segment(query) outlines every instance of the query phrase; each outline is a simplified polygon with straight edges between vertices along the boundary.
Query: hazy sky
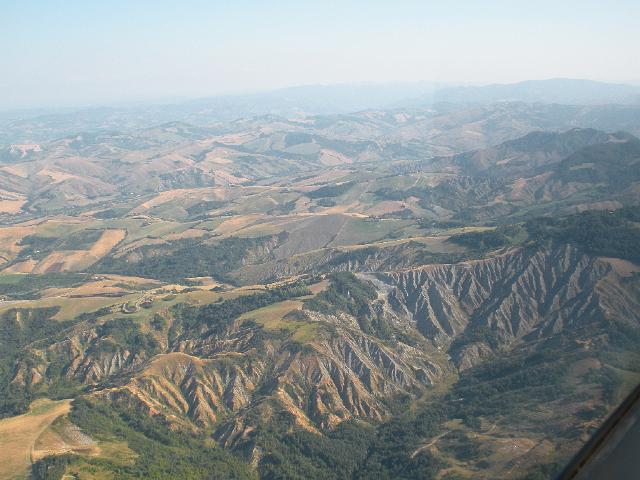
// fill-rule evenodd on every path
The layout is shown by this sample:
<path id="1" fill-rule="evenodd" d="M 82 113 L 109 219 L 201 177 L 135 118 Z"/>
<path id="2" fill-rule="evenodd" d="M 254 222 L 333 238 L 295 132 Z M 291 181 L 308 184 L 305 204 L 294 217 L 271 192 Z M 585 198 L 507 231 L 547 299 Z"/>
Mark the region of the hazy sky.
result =
<path id="1" fill-rule="evenodd" d="M 399 0 L 375 1 L 259 1 L 237 0 L 223 1 L 0 0 L 0 110 L 26 106 L 77 105 L 121 101 L 206 96 L 222 93 L 268 89 L 289 85 L 427 80 L 481 83 L 560 77 L 639 82 L 640 0 L 545 0 L 407 1 Z"/>

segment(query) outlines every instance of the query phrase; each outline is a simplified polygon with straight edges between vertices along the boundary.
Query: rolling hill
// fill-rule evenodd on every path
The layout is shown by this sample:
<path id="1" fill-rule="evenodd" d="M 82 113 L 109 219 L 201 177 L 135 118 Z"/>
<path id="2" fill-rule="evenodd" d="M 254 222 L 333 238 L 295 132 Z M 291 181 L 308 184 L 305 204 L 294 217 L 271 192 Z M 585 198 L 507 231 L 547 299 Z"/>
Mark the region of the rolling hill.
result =
<path id="1" fill-rule="evenodd" d="M 455 103 L 374 105 L 352 113 L 349 104 L 318 108 L 308 97 L 316 88 L 274 93 L 272 98 L 229 98 L 195 104 L 20 116 L 0 128 L 0 433 L 18 438 L 0 453 L 0 478 L 170 478 L 303 479 L 434 478 L 552 478 L 640 379 L 640 145 L 636 104 L 578 105 L 522 102 L 554 98 L 567 84 L 553 83 L 448 91 Z M 631 90 L 585 83 L 575 99 L 596 89 L 610 95 L 627 95 Z M 396 93 L 379 94 L 379 101 L 398 100 Z M 253 116 L 242 116 L 241 100 Z"/>

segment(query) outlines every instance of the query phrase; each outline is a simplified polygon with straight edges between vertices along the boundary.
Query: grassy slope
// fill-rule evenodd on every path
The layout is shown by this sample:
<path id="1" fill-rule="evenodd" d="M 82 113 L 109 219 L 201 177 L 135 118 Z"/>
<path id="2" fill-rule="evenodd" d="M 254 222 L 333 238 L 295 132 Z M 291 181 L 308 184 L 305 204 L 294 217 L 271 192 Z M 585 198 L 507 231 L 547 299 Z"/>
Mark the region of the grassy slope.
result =
<path id="1" fill-rule="evenodd" d="M 32 453 L 33 447 L 39 436 L 59 417 L 66 414 L 70 411 L 70 400 L 53 401 L 45 399 L 40 399 L 32 403 L 28 413 L 14 417 L 0 420 L 0 479 L 8 479 L 25 478 L 32 459 Z"/>

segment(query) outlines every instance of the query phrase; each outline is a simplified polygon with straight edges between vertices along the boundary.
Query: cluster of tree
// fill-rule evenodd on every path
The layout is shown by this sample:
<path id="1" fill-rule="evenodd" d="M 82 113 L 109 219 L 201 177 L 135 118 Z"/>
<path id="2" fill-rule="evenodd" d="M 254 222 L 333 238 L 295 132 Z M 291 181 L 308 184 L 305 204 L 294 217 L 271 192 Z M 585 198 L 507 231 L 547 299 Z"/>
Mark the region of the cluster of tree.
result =
<path id="1" fill-rule="evenodd" d="M 132 209 L 129 207 L 115 207 L 103 210 L 94 213 L 93 216 L 98 219 L 107 219 L 120 218 L 128 213 Z"/>
<path id="2" fill-rule="evenodd" d="M 488 250 L 500 248 L 510 245 L 514 243 L 514 238 L 522 231 L 522 227 L 515 225 L 508 225 L 504 226 L 499 226 L 494 229 L 479 231 L 474 231 L 457 234 L 451 236 L 448 241 L 465 247 L 472 250 Z"/>
<path id="3" fill-rule="evenodd" d="M 548 425 L 540 425 L 540 433 L 577 442 L 584 431 L 577 426 L 588 420 L 602 420 L 606 415 L 628 392 L 628 386 L 624 387 L 622 377 L 630 372 L 640 373 L 640 326 L 620 321 L 608 321 L 589 324 L 554 335 L 525 348 L 518 348 L 463 372 L 458 381 L 443 400 L 451 406 L 450 418 L 461 418 L 468 427 L 475 429 L 480 429 L 480 418 L 519 422 L 529 408 L 584 395 L 579 388 L 586 387 L 593 391 L 601 392 L 603 404 L 596 403 L 588 409 L 575 412 L 575 426 L 568 429 L 559 424 L 554 432 Z M 528 480 L 553 478 L 563 466 L 553 459 L 550 463 L 537 465 L 522 478 Z M 601 366 L 586 372 L 580 382 L 576 382 L 574 365 L 579 361 L 596 356 Z M 598 339 L 598 349 L 585 351 L 575 339 Z M 480 333 L 478 337 L 484 337 L 491 332 Z"/>
<path id="4" fill-rule="evenodd" d="M 318 479 L 335 479 L 354 478 L 354 474 L 365 459 L 375 433 L 374 427 L 363 423 L 346 422 L 324 435 L 319 435 L 297 428 L 291 428 L 292 420 L 287 412 L 279 412 L 269 424 L 258 430 L 255 441 L 264 453 L 259 466 L 260 479 L 288 479 L 295 480 Z"/>
<path id="5" fill-rule="evenodd" d="M 499 348 L 500 343 L 499 338 L 496 332 L 486 325 L 480 326 L 471 326 L 454 338 L 449 347 L 449 352 L 454 352 L 471 343 L 483 342 L 490 346 L 493 349 Z"/>
<path id="6" fill-rule="evenodd" d="M 412 457 L 411 453 L 424 441 L 438 433 L 441 424 L 446 418 L 446 407 L 433 406 L 417 411 L 409 412 L 377 426 L 358 421 L 344 422 L 335 429 L 320 435 L 297 428 L 291 428 L 292 420 L 287 412 L 275 413 L 269 424 L 257 430 L 254 441 L 263 453 L 256 473 L 244 462 L 206 439 L 206 435 L 172 430 L 140 413 L 80 398 L 75 400 L 70 419 L 84 431 L 99 440 L 124 441 L 136 456 L 131 465 L 104 458 L 77 456 L 48 457 L 34 464 L 31 475 L 36 479 L 60 479 L 65 474 L 77 474 L 88 466 L 94 473 L 107 473 L 123 479 L 144 478 L 167 479 L 171 478 L 202 479 L 208 478 L 255 479 L 334 479 L 352 478 L 362 480 L 370 478 L 393 479 L 434 478 L 436 473 L 447 465 L 426 451 Z"/>
<path id="7" fill-rule="evenodd" d="M 325 313 L 336 313 L 340 311 L 350 314 L 356 318 L 360 327 L 365 333 L 375 335 L 384 339 L 390 339 L 392 335 L 392 329 L 381 313 L 374 308 L 373 303 L 377 296 L 377 291 L 371 282 L 359 280 L 352 272 L 340 272 L 330 275 L 331 284 L 328 288 L 311 299 L 305 302 L 305 308 Z"/>
<path id="8" fill-rule="evenodd" d="M 331 275 L 330 278 L 331 282 L 328 288 L 312 299 L 305 301 L 305 307 L 312 310 L 328 312 L 333 312 L 342 311 L 350 314 L 356 317 L 370 313 L 370 302 L 378 296 L 375 287 L 369 282 L 361 281 L 352 272 L 339 272 Z"/>
<path id="9" fill-rule="evenodd" d="M 312 142 L 314 137 L 310 134 L 305 132 L 291 132 L 286 134 L 284 139 L 285 147 L 288 147 L 300 144 L 308 143 Z"/>
<path id="10" fill-rule="evenodd" d="M 191 216 L 200 215 L 209 212 L 209 211 L 218 209 L 224 206 L 227 202 L 215 200 L 205 201 L 198 203 L 186 208 L 187 213 Z"/>
<path id="11" fill-rule="evenodd" d="M 333 270 L 347 269 L 352 270 L 367 270 L 367 260 L 373 260 L 377 262 L 384 262 L 384 269 L 389 270 L 408 265 L 419 265 L 443 263 L 455 263 L 480 256 L 483 252 L 478 250 L 465 252 L 451 253 L 435 253 L 429 250 L 422 242 L 409 241 L 398 245 L 383 247 L 366 247 L 338 253 L 327 261 L 326 265 Z"/>
<path id="12" fill-rule="evenodd" d="M 450 395 L 452 404 L 457 406 L 457 412 L 453 415 L 459 418 L 515 414 L 530 402 L 546 402 L 558 399 L 561 394 L 571 388 L 565 381 L 565 375 L 568 370 L 568 363 L 560 353 L 557 346 L 550 341 L 544 343 L 533 352 L 525 351 L 499 357 L 493 361 L 484 363 L 463 373 Z"/>
<path id="13" fill-rule="evenodd" d="M 304 430 L 290 427 L 292 421 L 286 412 L 281 412 L 266 426 L 258 431 L 255 441 L 265 453 L 259 465 L 260 479 L 338 479 L 349 478 L 361 480 L 373 478 L 380 479 L 394 479 L 435 478 L 436 473 L 447 464 L 433 456 L 427 450 L 412 456 L 417 447 L 439 432 L 441 423 L 446 420 L 446 405 L 434 405 L 418 410 L 406 411 L 384 423 L 373 425 L 357 420 L 344 422 L 335 429 L 321 436 Z"/>
<path id="14" fill-rule="evenodd" d="M 103 307 L 97 310 L 88 312 L 84 312 L 77 316 L 76 319 L 78 321 L 84 321 L 90 323 L 95 323 L 99 318 L 108 314 L 111 312 L 111 307 Z"/>
<path id="15" fill-rule="evenodd" d="M 74 402 L 71 420 L 96 439 L 124 440 L 136 455 L 133 463 L 127 465 L 96 457 L 49 458 L 35 464 L 33 478 L 60 478 L 63 472 L 74 474 L 81 468 L 80 461 L 99 472 L 106 471 L 120 478 L 234 478 L 295 479 L 389 479 L 436 478 L 438 473 L 448 466 L 447 457 L 481 466 L 482 445 L 464 432 L 453 432 L 438 443 L 439 454 L 420 447 L 444 431 L 444 422 L 455 418 L 462 419 L 470 430 L 481 430 L 482 420 L 522 416 L 528 405 L 538 405 L 575 394 L 573 383 L 566 381 L 573 362 L 593 353 L 580 349 L 575 341 L 574 331 L 540 341 L 530 348 L 520 349 L 465 371 L 449 393 L 434 397 L 427 403 L 415 403 L 407 397 L 390 406 L 397 414 L 383 422 L 375 424 L 355 420 L 344 422 L 333 430 L 320 435 L 294 427 L 295 421 L 287 411 L 275 411 L 267 424 L 263 423 L 247 441 L 247 453 L 257 446 L 262 454 L 257 473 L 245 463 L 214 444 L 206 435 L 174 430 L 134 410 L 124 410 L 101 403 L 79 399 Z M 625 324 L 591 326 L 580 333 L 591 338 L 607 333 L 611 350 L 619 353 L 623 349 L 636 349 L 640 336 L 639 329 Z M 348 274 L 339 274 L 335 290 L 324 298 L 337 298 L 352 290 L 358 298 L 366 298 L 371 292 L 367 285 Z M 552 462 L 537 466 L 522 479 L 530 480 L 552 478 L 562 466 Z M 264 292 L 276 300 L 300 292 L 301 285 L 291 285 L 287 290 Z M 581 417 L 598 418 L 607 412 L 600 407 L 593 411 L 576 413 Z M 603 376 L 593 376 L 593 381 L 606 390 L 616 387 L 606 383 Z M 253 295 L 245 298 L 251 308 L 263 303 Z M 468 340 L 483 338 L 490 334 L 478 329 Z M 358 305 L 346 306 L 341 299 L 336 302 L 353 312 L 358 313 Z M 557 436 L 574 435 L 575 432 L 556 431 Z M 241 309 L 230 313 L 235 316 Z"/>
<path id="16" fill-rule="evenodd" d="M 141 333 L 140 326 L 129 317 L 110 319 L 98 327 L 96 332 L 99 337 L 108 337 L 113 341 L 114 345 L 119 347 L 124 348 L 133 353 L 145 352 L 151 356 L 158 351 L 159 345 L 151 333 Z"/>
<path id="17" fill-rule="evenodd" d="M 316 202 L 318 206 L 325 207 L 332 207 L 337 205 L 336 201 L 333 200 L 329 198 L 319 198 Z"/>
<path id="18" fill-rule="evenodd" d="M 461 227 L 465 225 L 464 221 L 456 220 L 438 220 L 423 218 L 418 221 L 420 228 L 429 229 L 448 229 Z"/>
<path id="19" fill-rule="evenodd" d="M 637 224 L 640 220 L 640 209 L 636 207 L 626 207 L 613 211 L 588 211 L 564 217 L 544 217 L 531 220 L 526 223 L 525 227 L 531 239 L 537 242 L 543 242 L 551 239 L 564 242 L 574 243 L 589 253 L 595 255 L 615 257 L 621 258 L 640 263 L 640 229 Z"/>
<path id="20" fill-rule="evenodd" d="M 39 298 L 42 289 L 55 287 L 62 288 L 78 285 L 87 280 L 87 275 L 82 273 L 48 273 L 46 274 L 29 274 L 25 275 L 21 274 L 12 275 L 11 278 L 5 277 L 0 283 L 0 295 L 7 296 L 16 299 L 32 299 Z"/>
<path id="21" fill-rule="evenodd" d="M 380 198 L 386 200 L 402 201 L 410 197 L 415 197 L 419 199 L 419 205 L 429 211 L 436 205 L 454 212 L 461 212 L 470 207 L 485 203 L 503 188 L 504 184 L 501 180 L 489 178 L 456 177 L 442 182 L 433 187 L 417 186 L 401 190 L 390 188 L 381 188 L 373 193 Z"/>
<path id="22" fill-rule="evenodd" d="M 173 310 L 176 318 L 172 326 L 171 337 L 177 336 L 180 331 L 187 331 L 206 326 L 209 333 L 221 333 L 232 326 L 237 318 L 242 314 L 285 300 L 311 294 L 304 283 L 298 282 L 293 284 L 267 289 L 262 292 L 238 297 L 198 307 L 182 304 L 175 306 Z"/>
<path id="23" fill-rule="evenodd" d="M 436 402 L 418 409 L 406 411 L 379 426 L 368 452 L 366 458 L 354 476 L 355 479 L 363 480 L 372 478 L 387 479 L 413 479 L 417 478 L 428 479 L 436 478 L 438 471 L 448 466 L 444 460 L 435 456 L 427 450 L 423 450 L 416 455 L 412 455 L 418 447 L 441 431 L 441 426 L 449 417 L 447 404 Z"/>
<path id="24" fill-rule="evenodd" d="M 379 218 L 388 219 L 401 219 L 405 220 L 409 219 L 414 218 L 414 214 L 413 210 L 409 208 L 403 207 L 402 209 L 393 211 L 385 213 L 379 216 Z"/>
<path id="25" fill-rule="evenodd" d="M 600 189 L 610 192 L 619 192 L 627 188 L 633 183 L 640 180 L 640 171 L 637 167 L 637 163 L 640 156 L 640 140 L 630 135 L 622 133 L 617 135 L 624 136 L 626 141 L 608 142 L 592 145 L 582 149 L 565 159 L 558 165 L 554 174 L 556 176 L 566 183 L 572 182 L 587 183 L 598 185 Z"/>
<path id="26" fill-rule="evenodd" d="M 30 257 L 37 260 L 44 258 L 53 250 L 58 239 L 54 237 L 49 237 L 37 235 L 30 235 L 21 239 L 19 245 L 23 247 L 19 254 L 20 258 L 25 258 Z"/>
<path id="27" fill-rule="evenodd" d="M 359 248 L 354 250 L 342 252 L 339 253 L 328 262 L 328 266 L 336 266 L 346 264 L 351 264 L 352 265 L 357 264 L 361 265 L 368 259 L 378 253 L 380 249 L 376 247 L 370 246 L 369 247 Z"/>
<path id="28" fill-rule="evenodd" d="M 80 471 L 87 466 L 94 473 L 100 473 L 124 480 L 141 478 L 198 480 L 203 479 L 256 479 L 257 475 L 247 464 L 216 445 L 205 435 L 182 431 L 174 431 L 142 414 L 79 398 L 74 401 L 70 419 L 84 431 L 98 440 L 123 441 L 136 454 L 132 464 L 124 464 L 116 459 L 85 456 L 48 457 L 34 464 L 32 474 L 35 479 L 60 479 L 66 473 L 77 476 Z"/>
<path id="29" fill-rule="evenodd" d="M 315 190 L 305 193 L 305 195 L 312 199 L 317 199 L 331 197 L 337 197 L 342 195 L 352 188 L 356 183 L 352 181 L 350 182 L 345 182 L 340 184 L 332 185 L 326 185 Z"/>
<path id="30" fill-rule="evenodd" d="M 102 230 L 94 229 L 88 229 L 75 232 L 61 238 L 36 235 L 37 234 L 26 236 L 20 241 L 20 245 L 24 247 L 20 253 L 21 257 L 30 256 L 34 258 L 42 258 L 51 251 L 56 250 L 84 250 L 89 248 L 99 239 L 103 232 Z"/>
<path id="31" fill-rule="evenodd" d="M 329 138 L 317 135 L 315 135 L 314 140 L 320 147 L 330 149 L 341 153 L 347 156 L 354 156 L 359 154 L 363 151 L 371 148 L 375 149 L 379 148 L 376 142 L 368 140 L 353 140 L 353 141 L 334 138 Z M 317 116 L 314 121 L 318 121 Z M 317 124 L 316 122 L 316 127 L 319 128 Z"/>
<path id="32" fill-rule="evenodd" d="M 616 257 L 640 263 L 640 210 L 636 207 L 625 207 L 614 211 L 602 210 L 591 210 L 577 214 L 560 217 L 540 217 L 529 220 L 522 225 L 502 225 L 490 230 L 468 232 L 452 235 L 448 241 L 467 247 L 472 250 L 484 250 L 495 249 L 520 243 L 525 239 L 532 245 L 543 244 L 549 241 L 555 241 L 574 244 L 592 255 Z"/>
<path id="33" fill-rule="evenodd" d="M 178 281 L 187 277 L 211 276 L 228 281 L 232 281 L 225 275 L 241 265 L 243 260 L 251 250 L 258 249 L 271 243 L 284 241 L 286 234 L 253 238 L 245 238 L 233 237 L 226 238 L 214 244 L 203 242 L 199 239 L 183 239 L 168 243 L 166 246 L 159 247 L 151 245 L 142 247 L 136 251 L 141 254 L 142 259 L 136 262 L 129 262 L 126 257 L 110 257 L 106 258 L 93 267 L 93 271 L 104 273 L 114 273 L 152 278 L 168 281 Z"/>
<path id="34" fill-rule="evenodd" d="M 273 214 L 287 214 L 291 212 L 295 209 L 296 205 L 296 201 L 295 200 L 291 200 L 280 204 L 268 213 Z"/>
<path id="35" fill-rule="evenodd" d="M 51 319 L 58 311 L 60 307 L 51 307 L 35 309 L 11 309 L 0 315 L 0 416 L 14 415 L 24 412 L 36 394 L 28 376 L 24 379 L 25 385 L 11 384 L 18 359 L 29 361 L 28 352 L 24 352 L 24 347 L 31 343 L 38 341 L 49 344 L 55 341 L 64 329 L 74 322 L 68 321 L 58 321 Z"/>
<path id="36" fill-rule="evenodd" d="M 73 463 L 76 455 L 68 454 L 45 457 L 33 463 L 31 470 L 31 478 L 34 480 L 58 480 L 62 479 L 68 466 Z"/>

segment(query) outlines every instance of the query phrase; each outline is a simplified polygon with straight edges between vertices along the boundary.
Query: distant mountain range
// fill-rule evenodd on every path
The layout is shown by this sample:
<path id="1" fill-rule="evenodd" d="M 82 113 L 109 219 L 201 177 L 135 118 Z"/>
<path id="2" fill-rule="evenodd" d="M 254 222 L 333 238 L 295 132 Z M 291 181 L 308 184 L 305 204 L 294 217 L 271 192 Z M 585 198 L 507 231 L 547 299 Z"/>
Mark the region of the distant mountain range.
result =
<path id="1" fill-rule="evenodd" d="M 441 89 L 434 92 L 433 96 L 426 99 L 435 102 L 471 103 L 520 102 L 571 104 L 580 105 L 606 104 L 610 103 L 625 104 L 640 104 L 640 87 L 631 85 L 598 82 L 589 80 L 577 79 L 555 79 L 526 81 L 512 84 L 497 84 L 481 86 L 454 87 Z"/>
<path id="2" fill-rule="evenodd" d="M 482 86 L 454 86 L 432 82 L 299 86 L 258 93 L 220 96 L 166 104 L 90 107 L 92 108 L 26 110 L 0 113 L 0 145 L 20 142 L 52 140 L 73 133 L 111 130 L 128 131 L 172 121 L 182 121 L 201 126 L 267 115 L 273 115 L 286 118 L 298 118 L 311 115 L 332 115 L 380 109 L 442 108 L 445 103 L 453 107 L 513 102 L 571 105 L 597 105 L 612 104 L 640 106 L 640 86 L 568 79 L 552 79 Z M 36 123 L 47 128 L 33 129 Z"/>

